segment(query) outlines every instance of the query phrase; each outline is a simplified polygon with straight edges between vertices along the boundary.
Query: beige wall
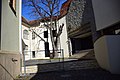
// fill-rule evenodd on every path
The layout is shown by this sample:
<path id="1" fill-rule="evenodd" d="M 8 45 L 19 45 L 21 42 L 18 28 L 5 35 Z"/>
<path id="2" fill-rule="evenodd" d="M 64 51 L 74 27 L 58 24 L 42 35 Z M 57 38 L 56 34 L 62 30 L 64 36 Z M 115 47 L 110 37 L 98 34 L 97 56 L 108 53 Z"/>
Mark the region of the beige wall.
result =
<path id="1" fill-rule="evenodd" d="M 105 69 L 110 71 L 111 73 L 120 74 L 120 63 L 119 65 L 120 57 L 120 43 L 119 45 L 120 41 L 120 35 L 107 35 L 109 36 L 104 36 L 97 40 L 94 45 L 94 49 L 96 58 L 100 66 Z"/>
<path id="2" fill-rule="evenodd" d="M 20 54 L 18 53 L 17 54 L 13 52 L 3 52 L 3 51 L 0 51 L 0 80 L 13 80 L 13 78 L 16 78 L 20 74 Z M 18 60 L 15 62 L 12 61 L 12 58 Z M 4 69 L 4 68 L 6 68 Z M 7 69 L 5 70 L 5 69 Z M 6 71 L 6 70 L 8 70 Z M 10 76 L 10 75 L 12 75 Z M 11 77 L 11 76 L 13 76 Z M 1 66 L 2 65 L 2 66 Z M 4 67 L 4 68 L 3 67 Z M 8 72 L 7 72 L 8 71 Z M 10 73 L 10 74 L 9 73 Z M 13 78 L 12 78 L 13 77 Z"/>
<path id="3" fill-rule="evenodd" d="M 22 13 L 18 13 L 20 12 L 20 8 L 21 0 L 16 0 L 16 17 L 9 5 L 9 1 L 11 0 L 2 0 L 2 12 L 1 27 L 1 43 L 0 58 L 0 80 L 13 80 L 13 78 L 9 75 L 12 75 L 15 79 L 20 73 L 20 53 L 19 55 L 20 51 L 20 40 L 21 40 L 19 36 L 20 26 L 21 24 L 19 23 L 20 15 Z M 16 62 L 12 61 L 12 58 L 17 60 Z"/>
<path id="4" fill-rule="evenodd" d="M 120 17 L 119 14 L 120 16 L 120 11 L 119 7 L 120 3 L 120 0 L 92 0 L 94 13 L 95 17 L 96 26 L 97 30 L 99 30 L 107 27 L 119 21 L 120 21 Z"/>
<path id="5" fill-rule="evenodd" d="M 1 26 L 2 24 L 1 29 L 1 50 L 10 51 L 14 51 L 18 52 L 19 50 L 19 13 L 18 15 L 19 11 L 19 2 L 17 1 L 20 1 L 21 0 L 16 0 L 17 2 L 15 3 L 17 3 L 16 6 L 16 17 L 14 14 L 9 5 L 9 0 L 2 0 L 2 22 Z"/>
<path id="6" fill-rule="evenodd" d="M 110 63 L 110 70 L 113 74 L 114 73 L 120 74 L 120 63 L 119 65 L 120 61 L 120 35 L 113 35 L 109 36 L 106 36 L 106 40 L 107 44 L 109 57 Z"/>
<path id="7" fill-rule="evenodd" d="M 98 39 L 94 44 L 94 46 L 95 56 L 100 66 L 105 69 L 108 70 L 110 69 L 109 59 L 108 54 L 107 46 L 106 42 L 105 37 L 102 37 Z"/>

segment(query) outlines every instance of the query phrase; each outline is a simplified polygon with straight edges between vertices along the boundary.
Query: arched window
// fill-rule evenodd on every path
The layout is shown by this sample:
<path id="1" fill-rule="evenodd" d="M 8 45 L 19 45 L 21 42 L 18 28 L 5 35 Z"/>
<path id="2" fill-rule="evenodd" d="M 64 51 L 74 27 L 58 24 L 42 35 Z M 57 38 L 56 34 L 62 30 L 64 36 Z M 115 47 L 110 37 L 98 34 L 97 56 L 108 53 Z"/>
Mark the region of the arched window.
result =
<path id="1" fill-rule="evenodd" d="M 23 33 L 23 37 L 24 39 L 28 39 L 29 34 L 28 30 L 24 30 Z"/>
<path id="2" fill-rule="evenodd" d="M 9 5 L 16 17 L 16 0 L 10 0 Z"/>

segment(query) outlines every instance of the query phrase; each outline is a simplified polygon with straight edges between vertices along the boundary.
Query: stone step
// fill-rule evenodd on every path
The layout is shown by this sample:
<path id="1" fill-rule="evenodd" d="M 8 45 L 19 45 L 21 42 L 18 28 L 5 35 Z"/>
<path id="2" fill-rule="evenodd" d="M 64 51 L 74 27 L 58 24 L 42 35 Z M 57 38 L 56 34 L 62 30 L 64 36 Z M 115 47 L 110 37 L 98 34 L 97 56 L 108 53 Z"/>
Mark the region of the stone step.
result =
<path id="1" fill-rule="evenodd" d="M 23 75 L 25 76 L 20 76 L 17 78 L 13 80 L 30 80 L 31 76 L 29 75 Z"/>

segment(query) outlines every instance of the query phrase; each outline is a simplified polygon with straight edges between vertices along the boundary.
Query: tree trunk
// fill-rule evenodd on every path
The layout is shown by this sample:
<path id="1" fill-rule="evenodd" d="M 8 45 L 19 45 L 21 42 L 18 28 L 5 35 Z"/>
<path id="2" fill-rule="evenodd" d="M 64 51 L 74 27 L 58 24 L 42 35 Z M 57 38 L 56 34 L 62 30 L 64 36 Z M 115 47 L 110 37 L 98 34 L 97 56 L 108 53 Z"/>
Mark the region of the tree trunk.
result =
<path id="1" fill-rule="evenodd" d="M 55 40 L 53 36 L 52 27 L 53 27 L 52 22 L 52 17 L 50 22 L 51 26 L 50 24 L 51 29 L 50 27 L 50 33 L 52 45 L 53 51 L 53 55 L 56 59 L 58 56 L 57 49 L 55 45 Z"/>

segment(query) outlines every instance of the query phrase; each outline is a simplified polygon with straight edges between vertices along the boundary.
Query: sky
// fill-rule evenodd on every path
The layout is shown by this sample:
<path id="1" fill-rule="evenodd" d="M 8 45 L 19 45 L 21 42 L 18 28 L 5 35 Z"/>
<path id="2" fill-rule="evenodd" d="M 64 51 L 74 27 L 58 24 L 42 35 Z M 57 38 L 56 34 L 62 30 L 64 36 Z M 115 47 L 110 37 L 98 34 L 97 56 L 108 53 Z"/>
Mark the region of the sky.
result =
<path id="1" fill-rule="evenodd" d="M 35 18 L 30 15 L 29 12 L 30 12 L 29 7 L 26 7 L 22 5 L 22 16 L 26 18 L 26 19 L 30 21 L 31 20 L 35 20 Z M 60 0 L 60 7 L 65 1 L 67 0 Z"/>

